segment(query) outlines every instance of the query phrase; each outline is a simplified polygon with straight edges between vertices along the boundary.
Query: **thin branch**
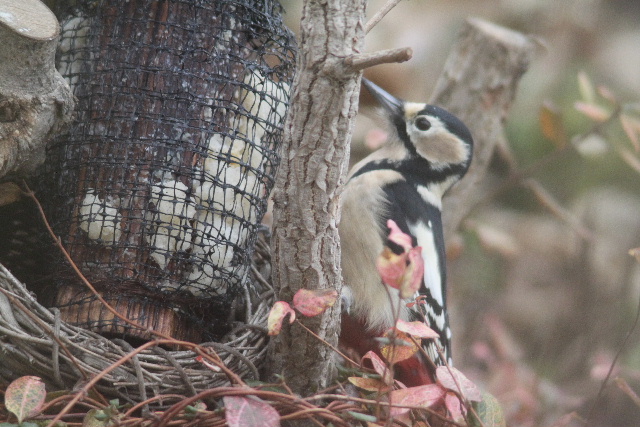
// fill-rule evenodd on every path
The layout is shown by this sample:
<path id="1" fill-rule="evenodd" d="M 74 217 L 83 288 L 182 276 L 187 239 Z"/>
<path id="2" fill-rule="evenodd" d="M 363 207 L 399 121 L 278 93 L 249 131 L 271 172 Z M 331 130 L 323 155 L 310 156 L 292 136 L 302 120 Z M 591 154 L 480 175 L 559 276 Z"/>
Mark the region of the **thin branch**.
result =
<path id="1" fill-rule="evenodd" d="M 540 204 L 566 223 L 582 238 L 586 240 L 592 240 L 593 236 L 593 233 L 581 223 L 579 219 L 577 218 L 561 205 L 537 180 L 531 178 L 526 180 L 523 184 L 525 187 L 531 190 Z"/>
<path id="2" fill-rule="evenodd" d="M 413 52 L 410 47 L 401 48 L 384 50 L 371 53 L 364 53 L 351 55 L 344 59 L 344 64 L 351 69 L 351 71 L 356 72 L 377 65 L 391 63 L 401 63 L 407 61 L 412 58 Z"/>
<path id="3" fill-rule="evenodd" d="M 365 25 L 365 33 L 367 33 L 385 17 L 387 13 L 391 11 L 401 0 L 389 0 Z"/>
<path id="4" fill-rule="evenodd" d="M 611 364 L 606 376 L 603 380 L 597 395 L 591 408 L 586 418 L 585 424 L 591 421 L 595 413 L 596 407 L 600 400 L 611 376 L 614 368 L 627 345 L 631 337 L 640 323 L 640 298 L 639 300 L 635 319 L 631 327 L 627 333 Z"/>

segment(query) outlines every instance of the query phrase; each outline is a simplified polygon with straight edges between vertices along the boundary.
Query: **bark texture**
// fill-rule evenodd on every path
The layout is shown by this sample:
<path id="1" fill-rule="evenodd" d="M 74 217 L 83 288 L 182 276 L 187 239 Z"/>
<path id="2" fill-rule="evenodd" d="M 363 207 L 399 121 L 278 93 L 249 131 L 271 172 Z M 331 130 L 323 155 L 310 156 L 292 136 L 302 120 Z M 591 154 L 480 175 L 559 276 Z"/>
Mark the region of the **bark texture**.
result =
<path id="1" fill-rule="evenodd" d="M 291 301 L 293 294 L 300 288 L 314 289 L 341 288 L 340 254 L 337 224 L 339 219 L 338 204 L 338 193 L 347 171 L 351 133 L 358 106 L 360 73 L 344 65 L 344 58 L 360 52 L 363 45 L 365 0 L 332 0 L 324 1 L 308 0 L 304 5 L 299 42 L 298 73 L 294 82 L 290 110 L 285 126 L 285 141 L 281 152 L 282 162 L 277 173 L 274 196 L 274 220 L 272 246 L 274 269 L 273 277 L 280 300 Z M 333 377 L 332 350 L 295 323 L 271 341 L 269 374 L 282 374 L 291 388 L 297 393 L 308 394 L 327 386 Z M 301 319 L 304 324 L 329 343 L 336 345 L 339 331 L 340 304 L 339 303 L 319 317 Z"/>
<path id="2" fill-rule="evenodd" d="M 5 0 L 0 18 L 0 101 L 0 178 L 9 174 L 27 174 L 44 161 L 44 148 L 46 143 L 52 136 L 61 131 L 70 123 L 73 107 L 73 97 L 68 85 L 55 68 L 54 59 L 59 33 L 59 26 L 57 20 L 51 11 L 38 0 Z"/>
<path id="3" fill-rule="evenodd" d="M 504 140 L 504 124 L 516 92 L 518 82 L 527 69 L 537 50 L 538 44 L 532 39 L 522 34 L 479 19 L 468 19 L 461 30 L 458 40 L 446 63 L 443 71 L 435 87 L 430 103 L 442 106 L 458 117 L 470 128 L 475 142 L 473 159 L 470 169 L 464 179 L 451 190 L 443 202 L 445 237 L 454 234 L 461 222 L 482 198 L 484 194 L 478 190 L 478 184 L 485 176 L 495 148 L 500 141 Z"/>

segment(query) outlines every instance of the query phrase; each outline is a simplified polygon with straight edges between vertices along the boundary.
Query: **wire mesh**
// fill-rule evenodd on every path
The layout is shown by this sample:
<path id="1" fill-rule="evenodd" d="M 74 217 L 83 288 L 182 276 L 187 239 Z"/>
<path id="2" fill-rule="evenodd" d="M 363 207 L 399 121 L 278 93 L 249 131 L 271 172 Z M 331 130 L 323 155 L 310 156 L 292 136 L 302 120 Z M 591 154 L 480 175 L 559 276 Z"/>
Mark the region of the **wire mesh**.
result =
<path id="1" fill-rule="evenodd" d="M 62 34 L 57 60 L 59 70 L 69 82 L 78 101 L 77 118 L 69 133 L 50 145 L 38 193 L 53 227 L 78 267 L 118 311 L 153 328 L 194 339 L 205 338 L 191 332 L 198 323 L 222 328 L 232 301 L 246 286 L 252 251 L 272 186 L 295 61 L 294 38 L 281 21 L 279 4 L 271 0 L 110 0 L 87 2 L 80 8 L 60 7 Z M 95 296 L 73 281 L 69 268 L 60 260 L 52 305 L 59 307 L 67 321 L 105 332 L 131 331 L 95 302 Z M 183 319 L 177 323 L 167 320 L 167 316 Z"/>

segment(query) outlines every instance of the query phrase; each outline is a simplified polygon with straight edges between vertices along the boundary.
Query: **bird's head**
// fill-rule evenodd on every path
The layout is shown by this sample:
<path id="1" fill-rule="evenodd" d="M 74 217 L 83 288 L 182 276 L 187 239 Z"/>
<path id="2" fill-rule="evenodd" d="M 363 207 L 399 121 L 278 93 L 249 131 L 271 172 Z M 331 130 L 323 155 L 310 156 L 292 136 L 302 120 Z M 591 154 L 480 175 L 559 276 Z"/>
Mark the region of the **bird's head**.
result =
<path id="1" fill-rule="evenodd" d="M 473 140 L 470 132 L 463 122 L 447 111 L 439 107 L 423 103 L 407 102 L 393 96 L 368 80 L 363 79 L 363 84 L 382 106 L 397 136 L 397 140 L 403 144 L 395 149 L 404 151 L 402 158 L 423 159 L 427 161 L 429 169 L 445 178 L 455 176 L 459 178 L 465 174 L 470 164 L 473 150 Z"/>

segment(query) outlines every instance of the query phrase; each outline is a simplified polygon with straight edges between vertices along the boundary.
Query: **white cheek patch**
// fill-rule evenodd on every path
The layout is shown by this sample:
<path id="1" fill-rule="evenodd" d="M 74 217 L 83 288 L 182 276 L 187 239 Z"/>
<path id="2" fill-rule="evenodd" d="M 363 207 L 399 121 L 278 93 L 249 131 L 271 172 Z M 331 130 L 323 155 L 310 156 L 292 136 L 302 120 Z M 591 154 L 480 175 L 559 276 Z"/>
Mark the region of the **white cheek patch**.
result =
<path id="1" fill-rule="evenodd" d="M 459 164 L 464 162 L 468 159 L 470 154 L 468 145 L 463 141 L 448 131 L 442 122 L 437 118 L 428 115 L 428 118 L 431 123 L 431 128 L 426 131 L 420 131 L 412 125 L 409 126 L 408 132 L 411 139 L 414 143 L 419 154 L 434 164 Z"/>

